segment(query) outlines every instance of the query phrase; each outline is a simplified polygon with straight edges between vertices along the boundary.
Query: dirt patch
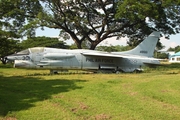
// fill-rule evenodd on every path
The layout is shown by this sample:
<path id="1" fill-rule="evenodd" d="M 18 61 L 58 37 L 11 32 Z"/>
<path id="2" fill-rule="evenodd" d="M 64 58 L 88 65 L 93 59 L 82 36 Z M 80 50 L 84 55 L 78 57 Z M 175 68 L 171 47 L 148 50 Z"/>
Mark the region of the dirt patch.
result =
<path id="1" fill-rule="evenodd" d="M 104 114 L 100 114 L 95 116 L 95 120 L 107 120 L 111 119 L 111 116 Z"/>
<path id="2" fill-rule="evenodd" d="M 7 117 L 5 118 L 1 120 L 17 120 L 17 118 L 11 117 Z"/>
<path id="3" fill-rule="evenodd" d="M 72 112 L 76 112 L 80 110 L 87 110 L 89 107 L 83 103 L 81 102 L 80 102 L 78 107 L 74 108 L 71 109 Z"/>
<path id="4" fill-rule="evenodd" d="M 132 96 L 137 95 L 139 93 L 137 92 L 129 92 L 128 94 Z"/>
<path id="5" fill-rule="evenodd" d="M 83 103 L 79 103 L 79 107 L 81 110 L 85 110 L 88 109 L 88 106 Z"/>

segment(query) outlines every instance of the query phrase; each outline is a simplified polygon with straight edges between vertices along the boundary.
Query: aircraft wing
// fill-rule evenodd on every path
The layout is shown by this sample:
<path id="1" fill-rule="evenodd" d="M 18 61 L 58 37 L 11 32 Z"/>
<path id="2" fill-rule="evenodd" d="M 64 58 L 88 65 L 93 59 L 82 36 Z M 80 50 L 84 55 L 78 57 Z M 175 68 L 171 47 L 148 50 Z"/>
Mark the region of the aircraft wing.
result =
<path id="1" fill-rule="evenodd" d="M 158 59 L 150 57 L 145 57 L 137 56 L 127 55 L 119 54 L 115 54 L 104 52 L 105 53 L 101 52 L 86 52 L 81 54 L 84 54 L 82 55 L 89 56 L 96 56 L 107 57 L 111 57 L 116 58 L 114 57 L 119 58 L 126 58 L 137 59 L 152 60 L 161 60 L 163 59 Z"/>
<path id="2" fill-rule="evenodd" d="M 95 56 L 108 57 L 122 57 L 120 56 L 115 54 L 111 54 L 106 52 L 102 53 L 104 52 L 100 53 L 102 52 L 91 52 L 93 53 L 89 52 L 84 52 L 86 53 L 82 53 L 83 55 L 88 56 Z"/>

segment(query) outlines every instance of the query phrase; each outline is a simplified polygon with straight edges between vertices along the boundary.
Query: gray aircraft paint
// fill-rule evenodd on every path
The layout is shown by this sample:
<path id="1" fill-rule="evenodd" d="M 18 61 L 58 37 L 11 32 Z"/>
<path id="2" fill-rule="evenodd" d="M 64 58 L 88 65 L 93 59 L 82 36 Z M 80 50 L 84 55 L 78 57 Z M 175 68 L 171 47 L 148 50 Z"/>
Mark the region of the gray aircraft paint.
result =
<path id="1" fill-rule="evenodd" d="M 160 37 L 160 33 L 158 32 L 154 32 L 148 36 L 145 40 L 138 45 L 138 46 L 131 50 L 123 52 L 113 52 L 111 53 L 118 54 L 125 54 L 136 55 L 149 57 L 153 57 L 154 53 L 154 50 L 158 41 L 158 40 Z"/>
<path id="2" fill-rule="evenodd" d="M 75 50 L 60 49 L 52 48 L 40 47 L 30 48 L 27 50 L 22 51 L 16 54 L 11 55 L 6 57 L 7 60 L 14 60 L 14 67 L 29 68 L 45 69 L 60 70 L 70 70 L 68 69 L 77 70 L 88 70 L 93 71 L 104 70 L 117 72 L 120 71 L 128 72 L 132 72 L 136 70 L 142 70 L 142 68 L 141 67 L 145 65 L 149 66 L 160 65 L 159 60 L 152 57 L 155 47 L 160 36 L 160 32 L 154 32 L 151 34 L 135 48 L 129 51 L 121 52 L 110 52 L 112 53 L 92 50 L 77 49 Z"/>

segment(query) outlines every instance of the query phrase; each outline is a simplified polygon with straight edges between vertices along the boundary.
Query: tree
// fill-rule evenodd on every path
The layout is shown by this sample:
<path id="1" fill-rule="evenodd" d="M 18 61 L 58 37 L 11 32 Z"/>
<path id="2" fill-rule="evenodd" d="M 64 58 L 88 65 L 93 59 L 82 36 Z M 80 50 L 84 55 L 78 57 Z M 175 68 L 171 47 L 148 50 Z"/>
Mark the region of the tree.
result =
<path id="1" fill-rule="evenodd" d="M 157 52 L 155 57 L 161 59 L 168 59 L 168 54 L 167 53 L 163 53 Z"/>
<path id="2" fill-rule="evenodd" d="M 15 53 L 15 51 L 19 51 L 21 48 L 19 45 L 19 41 L 17 40 L 8 39 L 4 38 L 0 38 L 1 47 L 0 48 L 0 58 L 4 58 L 3 57 L 8 55 L 11 54 Z"/>
<path id="3" fill-rule="evenodd" d="M 0 0 L 0 27 L 1 27 L 6 31 L 10 31 L 17 35 L 21 35 L 22 37 L 25 35 L 27 35 L 29 37 L 34 36 L 35 32 L 35 28 L 39 27 L 35 25 L 37 25 L 36 17 L 39 13 L 41 11 L 42 7 L 39 1 L 40 0 Z M 23 31 L 28 30 L 25 32 Z"/>
<path id="4" fill-rule="evenodd" d="M 45 0 L 44 4 L 47 6 L 39 16 L 40 24 L 43 26 L 51 27 L 54 28 L 61 29 L 60 35 L 67 39 L 71 37 L 75 42 L 78 48 L 82 48 L 82 42 L 85 41 L 89 41 L 90 43 L 90 49 L 95 49 L 96 46 L 102 41 L 107 38 L 111 37 L 116 36 L 115 33 L 118 29 L 111 30 L 112 25 L 111 24 L 111 20 L 116 21 L 114 18 L 115 12 L 115 8 L 116 4 L 115 4 L 114 0 L 109 0 L 105 1 L 99 0 L 100 1 L 95 0 L 91 0 L 87 1 L 83 0 L 73 0 L 53 1 Z M 52 12 L 47 12 L 50 10 Z"/>
<path id="5" fill-rule="evenodd" d="M 161 2 L 161 0 L 121 0 L 117 3 L 116 0 L 91 0 L 87 1 L 83 0 L 72 0 L 54 1 L 50 1 L 46 0 L 45 5 L 50 9 L 45 9 L 39 17 L 41 21 L 41 24 L 50 27 L 61 29 L 61 35 L 63 35 L 67 38 L 71 37 L 75 42 L 79 48 L 83 48 L 81 47 L 82 41 L 88 40 L 91 44 L 90 49 L 94 49 L 99 43 L 108 38 L 116 36 L 117 37 L 121 37 L 125 35 L 133 39 L 138 38 L 142 39 L 148 35 L 154 30 L 160 31 L 166 34 L 173 34 L 180 31 L 178 27 L 174 27 L 179 25 L 180 21 L 178 10 L 179 9 L 178 2 L 174 2 L 173 0 L 169 0 L 166 2 Z M 47 11 L 51 10 L 51 12 Z"/>
<path id="6" fill-rule="evenodd" d="M 13 54 L 15 51 L 20 49 L 19 42 L 19 40 L 15 40 L 12 38 L 18 38 L 19 36 L 15 33 L 11 31 L 7 31 L 3 30 L 3 27 L 2 27 L 4 23 L 4 28 L 5 27 L 10 27 L 8 23 L 7 25 L 5 22 L 1 22 L 0 20 L 0 29 L 1 27 L 0 32 L 0 57 L 3 57 L 9 54 Z"/>
<path id="7" fill-rule="evenodd" d="M 172 51 L 179 52 L 180 50 L 180 46 L 179 45 L 174 48 L 171 48 L 171 47 L 166 51 Z"/>
<path id="8" fill-rule="evenodd" d="M 179 13 L 180 5 L 179 7 L 180 2 L 176 0 L 119 0 L 120 1 L 114 0 L 27 0 L 29 1 L 21 0 L 15 1 L 7 3 L 10 0 L 3 0 L 7 2 L 4 4 L 9 4 L 16 8 L 15 11 L 10 14 L 12 19 L 17 19 L 16 23 L 24 23 L 22 24 L 15 24 L 15 26 L 20 25 L 17 27 L 21 27 L 18 32 L 29 33 L 30 37 L 34 35 L 33 30 L 39 27 L 47 27 L 51 28 L 60 29 L 60 36 L 66 39 L 72 38 L 76 44 L 78 48 L 82 48 L 83 41 L 88 41 L 90 44 L 90 49 L 94 49 L 99 43 L 108 38 L 113 37 L 117 37 L 117 39 L 124 36 L 127 36 L 131 39 L 137 40 L 141 40 L 151 33 L 153 30 L 159 31 L 166 35 L 167 34 L 174 34 L 180 32 L 180 25 L 179 27 L 180 20 Z M 0 4 L 3 4 L 2 1 L 1 0 Z M 11 11 L 9 8 L 7 11 Z"/>
<path id="9" fill-rule="evenodd" d="M 0 44 L 1 42 L 0 51 L 0 56 L 3 57 L 9 54 L 11 54 L 17 51 L 21 50 L 21 48 L 19 45 L 19 40 L 16 40 L 24 36 L 25 35 L 20 32 L 24 32 L 25 26 L 28 23 L 35 22 L 35 20 L 34 19 L 38 12 L 39 14 L 39 9 L 41 9 L 41 5 L 40 4 L 38 5 L 39 2 L 35 0 L 27 0 L 29 1 L 23 0 L 0 0 Z M 32 29 L 27 29 L 28 36 L 32 36 L 34 32 L 33 30 L 35 27 L 36 26 L 32 27 L 30 28 Z M 35 23 L 34 25 L 36 25 Z"/>
<path id="10" fill-rule="evenodd" d="M 172 34 L 179 33 L 180 31 L 180 25 L 179 27 L 180 19 L 179 15 L 180 5 L 180 1 L 174 0 L 121 0 L 118 4 L 117 15 L 116 13 L 116 18 L 124 18 L 128 27 L 123 31 L 130 39 L 128 44 L 134 46 L 132 45 L 137 45 L 142 41 L 145 36 L 149 34 L 152 30 L 160 31 L 165 34 L 166 38 L 167 38 L 168 34 Z M 164 47 L 160 42 L 156 45 L 159 46 L 156 48 L 161 49 Z"/>
<path id="11" fill-rule="evenodd" d="M 58 38 L 51 38 L 43 36 L 44 37 L 34 37 L 28 38 L 28 39 L 21 42 L 20 44 L 23 50 L 24 49 L 25 49 L 33 47 L 46 47 L 61 48 L 65 49 L 69 48 L 63 41 L 59 41 Z"/>

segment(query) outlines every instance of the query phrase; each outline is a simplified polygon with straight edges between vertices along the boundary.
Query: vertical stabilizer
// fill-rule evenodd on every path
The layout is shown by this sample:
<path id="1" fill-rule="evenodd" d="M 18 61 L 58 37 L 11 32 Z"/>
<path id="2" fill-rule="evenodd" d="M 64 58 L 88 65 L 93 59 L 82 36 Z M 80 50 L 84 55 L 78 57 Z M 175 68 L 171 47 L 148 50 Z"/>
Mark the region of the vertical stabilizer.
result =
<path id="1" fill-rule="evenodd" d="M 159 38 L 160 38 L 160 32 L 155 31 L 153 32 L 144 40 L 136 47 L 134 49 L 124 52 L 118 52 L 120 53 L 114 52 L 116 54 L 129 54 L 143 56 L 149 57 L 153 57 L 155 48 Z"/>

